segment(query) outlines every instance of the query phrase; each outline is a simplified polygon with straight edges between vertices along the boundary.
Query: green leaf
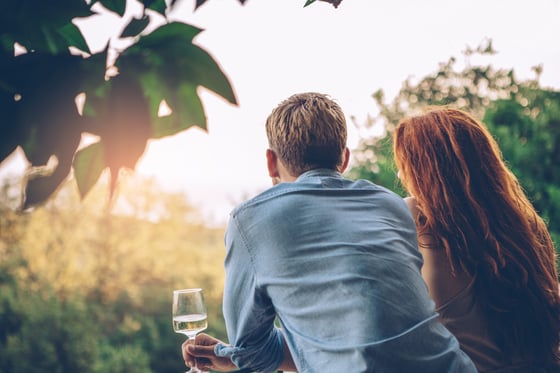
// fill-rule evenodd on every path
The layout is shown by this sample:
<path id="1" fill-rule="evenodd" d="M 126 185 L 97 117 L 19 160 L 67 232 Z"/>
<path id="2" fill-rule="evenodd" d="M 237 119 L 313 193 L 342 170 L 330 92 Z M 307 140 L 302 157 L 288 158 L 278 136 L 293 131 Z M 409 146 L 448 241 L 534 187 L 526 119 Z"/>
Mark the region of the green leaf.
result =
<path id="1" fill-rule="evenodd" d="M 209 0 L 196 0 L 195 6 L 195 10 L 199 8 L 201 6 L 207 1 Z"/>
<path id="2" fill-rule="evenodd" d="M 81 74 L 81 90 L 88 95 L 92 92 L 100 90 L 109 84 L 106 82 L 105 77 L 107 66 L 107 58 L 108 46 L 102 51 L 94 54 L 80 60 L 79 67 Z M 87 100 L 86 105 L 87 107 Z"/>
<path id="3" fill-rule="evenodd" d="M 148 25 L 150 21 L 149 16 L 144 15 L 141 19 L 133 18 L 125 28 L 120 36 L 121 38 L 128 37 L 134 37 L 140 34 Z"/>
<path id="4" fill-rule="evenodd" d="M 56 30 L 46 27 L 42 29 L 45 42 L 45 45 L 41 49 L 54 55 L 63 53 L 68 50 L 68 45 L 60 33 Z M 36 46 L 40 47 L 40 43 Z"/>
<path id="5" fill-rule="evenodd" d="M 82 200 L 89 192 L 97 182 L 102 172 L 106 167 L 105 162 L 103 146 L 101 142 L 96 142 L 78 151 L 75 156 L 73 164 L 74 174 Z"/>
<path id="6" fill-rule="evenodd" d="M 209 0 L 196 0 L 195 4 L 195 8 L 193 9 L 197 10 L 200 7 Z M 237 0 L 243 5 L 248 0 Z M 175 0 L 173 0 L 174 3 Z"/>
<path id="7" fill-rule="evenodd" d="M 62 36 L 67 42 L 68 46 L 73 46 L 91 55 L 91 52 L 88 45 L 79 28 L 72 23 L 68 23 L 59 30 L 59 31 Z"/>
<path id="8" fill-rule="evenodd" d="M 9 35 L 0 35 L 0 46 L 2 50 L 11 54 L 15 53 L 14 52 L 14 48 L 15 40 Z"/>
<path id="9" fill-rule="evenodd" d="M 173 23 L 166 24 L 158 28 L 149 34 L 144 36 L 134 45 L 127 49 L 124 53 L 138 53 L 144 48 L 156 48 L 163 47 L 164 44 L 174 42 L 192 43 L 193 39 L 203 30 L 199 28 L 182 22 L 171 22 Z"/>
<path id="10" fill-rule="evenodd" d="M 126 0 L 100 0 L 97 2 L 99 2 L 108 10 L 118 14 L 121 18 L 124 14 L 126 9 Z"/>
<path id="11" fill-rule="evenodd" d="M 178 114 L 181 119 L 181 122 L 190 125 L 195 125 L 203 129 L 206 129 L 206 119 L 203 106 L 197 94 L 196 86 L 185 83 L 180 88 L 178 92 L 177 99 L 172 101 L 170 104 L 171 108 Z"/>
<path id="12" fill-rule="evenodd" d="M 173 112 L 172 116 L 158 117 L 153 121 L 152 138 L 160 138 L 166 136 L 172 135 L 189 128 L 193 126 L 197 126 L 206 130 L 206 118 L 203 106 L 197 94 L 196 87 L 184 84 L 176 93 L 168 98 L 168 103 Z"/>
<path id="13" fill-rule="evenodd" d="M 141 83 L 144 93 L 149 101 L 150 114 L 152 119 L 151 138 L 159 138 L 172 135 L 189 128 L 194 125 L 198 126 L 204 130 L 206 127 L 206 119 L 203 107 L 196 91 L 196 87 L 191 85 L 187 82 L 183 82 L 180 86 L 172 87 L 161 79 L 158 74 L 154 73 L 141 75 Z M 165 100 L 173 112 L 170 116 L 158 117 L 159 107 L 162 100 Z"/>
<path id="14" fill-rule="evenodd" d="M 167 4 L 166 4 L 165 0 L 143 0 L 143 5 L 144 3 L 145 8 L 153 10 L 164 16 L 166 12 L 167 8 Z"/>
<path id="15" fill-rule="evenodd" d="M 68 48 L 66 41 L 60 34 L 60 30 L 76 18 L 87 17 L 93 14 L 89 5 L 83 0 L 57 0 L 55 5 L 51 1 L 33 0 L 20 1 L 2 1 L 4 6 L 0 6 L 0 11 L 9 16 L 0 16 L 0 34 L 7 39 L 16 41 L 29 50 L 40 51 L 46 51 L 50 53 L 57 53 Z"/>
<path id="16" fill-rule="evenodd" d="M 146 64 L 153 69 L 158 69 L 164 80 L 170 83 L 186 80 L 192 84 L 203 86 L 223 97 L 232 104 L 238 104 L 232 88 L 227 78 L 219 66 L 207 52 L 192 43 L 193 39 L 202 29 L 183 23 L 175 22 L 163 26 L 155 30 L 151 34 L 141 37 L 137 43 L 122 53 L 117 63 L 126 69 L 127 60 L 131 60 L 133 64 Z M 159 65 L 166 65 L 163 69 Z"/>
<path id="17" fill-rule="evenodd" d="M 318 0 L 320 1 L 326 2 L 331 4 L 332 5 L 336 8 L 338 8 L 338 7 L 342 1 L 343 0 Z M 304 8 L 308 6 L 317 1 L 317 0 L 307 0 L 304 6 Z"/>
<path id="18" fill-rule="evenodd" d="M 199 47 L 194 45 L 189 45 L 184 48 L 177 51 L 176 55 L 177 59 L 184 58 L 180 62 L 179 71 L 175 72 L 185 79 L 193 83 L 204 87 L 216 93 L 224 98 L 232 104 L 238 104 L 232 88 L 226 76 L 222 71 L 220 67 L 208 53 Z"/>

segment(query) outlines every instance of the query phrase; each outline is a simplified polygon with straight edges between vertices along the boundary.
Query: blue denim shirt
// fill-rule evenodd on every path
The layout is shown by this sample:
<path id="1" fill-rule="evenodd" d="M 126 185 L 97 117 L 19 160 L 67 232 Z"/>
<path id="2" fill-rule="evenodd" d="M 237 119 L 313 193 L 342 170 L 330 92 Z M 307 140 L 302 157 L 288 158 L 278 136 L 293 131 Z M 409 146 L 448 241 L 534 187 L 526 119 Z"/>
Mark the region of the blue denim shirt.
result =
<path id="1" fill-rule="evenodd" d="M 218 355 L 229 356 L 238 367 L 261 372 L 273 372 L 283 360 L 282 332 L 288 345 L 299 373 L 358 372 L 476 372 L 473 363 L 459 348 L 457 340 L 437 321 L 434 306 L 420 273 L 422 259 L 417 247 L 415 225 L 403 199 L 388 190 L 364 180 L 352 182 L 333 170 L 320 169 L 304 173 L 295 182 L 278 184 L 234 209 L 231 214 L 225 238 L 227 254 L 225 261 L 226 277 L 223 308 L 230 346 L 218 345 L 215 350 Z M 275 327 L 275 319 L 280 322 L 282 329 Z"/>

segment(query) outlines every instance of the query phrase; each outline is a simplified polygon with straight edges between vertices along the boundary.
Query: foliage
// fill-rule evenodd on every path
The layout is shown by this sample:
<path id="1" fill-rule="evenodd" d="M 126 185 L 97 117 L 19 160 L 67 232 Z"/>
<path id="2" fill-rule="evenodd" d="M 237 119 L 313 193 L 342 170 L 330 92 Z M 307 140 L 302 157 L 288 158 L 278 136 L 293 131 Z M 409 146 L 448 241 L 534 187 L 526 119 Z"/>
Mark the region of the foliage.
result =
<path id="1" fill-rule="evenodd" d="M 114 193 L 121 168 L 133 169 L 145 149 L 148 139 L 172 135 L 196 125 L 206 131 L 206 116 L 197 89 L 203 86 L 236 106 L 237 100 L 230 82 L 213 57 L 193 42 L 202 29 L 177 21 L 172 22 L 166 17 L 175 7 L 177 0 L 58 0 L 54 2 L 39 0 L 7 0 L 0 3 L 0 163 L 21 146 L 29 163 L 29 170 L 24 188 L 23 210 L 45 202 L 73 171 L 81 196 L 87 195 L 105 169 L 109 169 L 111 177 L 110 192 Z M 125 24 L 118 37 L 111 38 L 103 51 L 91 51 L 76 21 L 108 13 L 119 16 Z M 97 141 L 82 149 L 78 148 L 84 134 L 96 135 Z M 141 8 L 141 16 L 129 17 L 127 8 Z M 194 11 L 208 1 L 196 0 Z M 322 0 L 337 6 L 341 0 Z M 117 46 L 127 44 L 126 49 Z M 242 5 L 247 0 L 238 0 Z"/>
<path id="2" fill-rule="evenodd" d="M 133 168 L 144 151 L 148 139 L 174 134 L 193 126 L 206 127 L 206 119 L 196 88 L 201 86 L 213 91 L 231 103 L 236 104 L 235 95 L 225 75 L 209 54 L 192 42 L 201 29 L 179 22 L 167 23 L 166 15 L 173 7 L 176 1 L 146 0 L 137 4 L 143 8 L 143 17 L 130 19 L 120 36 L 110 43 L 131 39 L 130 47 L 120 51 L 109 43 L 103 51 L 92 53 L 80 30 L 73 22 L 78 19 L 90 17 L 99 12 L 112 12 L 123 18 L 128 4 L 125 0 L 78 1 L 74 0 L 58 0 L 56 4 L 38 0 L 2 1 L 0 13 L 0 111 L 2 118 L 1 125 L 0 160 L 5 159 L 19 146 L 23 149 L 31 167 L 25 190 L 24 209 L 44 202 L 65 180 L 73 167 L 81 195 L 85 196 L 97 181 L 103 169 L 110 168 L 112 180 L 111 191 L 115 188 L 119 170 L 124 167 Z M 77 151 L 84 132 L 98 136 L 99 141 L 81 150 Z M 164 101 L 171 111 L 169 115 L 161 116 L 158 111 Z M 166 22 L 152 31 L 145 31 L 152 20 L 156 23 Z M 76 97 L 86 100 L 83 108 L 76 105 Z M 109 62 L 109 51 L 116 52 L 117 56 Z M 117 70 L 118 74 L 107 74 L 110 69 Z"/>
<path id="3" fill-rule="evenodd" d="M 97 335 L 96 327 L 91 318 L 87 315 L 81 302 L 69 301 L 61 302 L 52 295 L 44 298 L 39 294 L 22 288 L 17 303 L 21 310 L 20 316 L 22 321 L 16 333 L 10 333 L 3 349 L 3 371 L 18 372 L 42 371 L 57 372 L 87 372 L 93 359 L 97 353 L 96 339 Z"/>
<path id="4" fill-rule="evenodd" d="M 206 292 L 210 323 L 208 332 L 226 340 L 221 305 L 223 282 L 223 228 L 204 227 L 198 220 L 197 213 L 181 194 L 165 194 L 151 180 L 140 180 L 124 175 L 119 186 L 122 190 L 109 211 L 105 204 L 108 175 L 103 174 L 98 184 L 82 202 L 74 183 L 66 182 L 56 196 L 30 214 L 20 214 L 6 207 L 11 202 L 0 197 L 0 371 L 7 372 L 47 371 L 52 372 L 177 372 L 185 369 L 179 348 L 185 337 L 173 333 L 171 321 L 171 295 L 174 288 L 201 286 Z"/>
<path id="5" fill-rule="evenodd" d="M 498 100 L 485 112 L 484 121 L 495 136 L 501 147 L 504 156 L 513 172 L 519 179 L 540 215 L 544 218 L 548 225 L 555 242 L 560 244 L 560 91 L 541 89 L 533 82 L 519 87 L 519 92 L 509 99 Z"/>
<path id="6" fill-rule="evenodd" d="M 524 187 L 539 212 L 548 223 L 552 235 L 556 242 L 560 242 L 559 196 L 560 188 L 559 148 L 560 144 L 560 92 L 542 88 L 537 81 L 542 70 L 538 65 L 534 70 L 537 76 L 534 80 L 517 81 L 513 69 L 495 69 L 491 64 L 471 65 L 471 58 L 488 58 L 496 53 L 490 39 L 475 49 L 468 48 L 464 53 L 465 67 L 461 69 L 457 67 L 457 59 L 453 57 L 440 65 L 438 70 L 416 81 L 410 78 L 405 81 L 393 101 L 386 103 L 384 93 L 381 89 L 372 94 L 380 113 L 368 120 L 367 127 L 379 126 L 385 130 L 381 134 L 363 139 L 354 154 L 355 162 L 350 172 L 350 176 L 366 178 L 394 190 L 404 196 L 404 192 L 399 183 L 393 161 L 391 135 L 396 125 L 404 116 L 413 114 L 428 106 L 445 105 L 467 110 L 483 121 L 496 138 L 501 148 L 505 159 Z"/>

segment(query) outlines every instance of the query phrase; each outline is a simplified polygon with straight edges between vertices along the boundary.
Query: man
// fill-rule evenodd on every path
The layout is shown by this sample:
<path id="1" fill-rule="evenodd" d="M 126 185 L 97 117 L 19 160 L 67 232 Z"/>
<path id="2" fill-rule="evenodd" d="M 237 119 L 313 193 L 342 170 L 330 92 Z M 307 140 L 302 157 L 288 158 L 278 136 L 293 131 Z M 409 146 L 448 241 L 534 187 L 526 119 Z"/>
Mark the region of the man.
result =
<path id="1" fill-rule="evenodd" d="M 294 368 L 301 373 L 352 372 L 476 372 L 472 362 L 459 348 L 457 340 L 440 324 L 420 273 L 422 260 L 417 247 L 415 225 L 403 199 L 390 191 L 365 180 L 353 181 L 341 176 L 349 162 L 345 116 L 338 105 L 324 94 L 304 93 L 290 97 L 273 110 L 265 124 L 270 147 L 266 153 L 268 172 L 275 186 L 232 210 L 225 238 L 227 253 L 225 261 L 226 278 L 223 307 L 230 346 L 204 334 L 199 336 L 196 345 L 183 344 L 183 355 L 188 366 L 198 359 L 200 367 L 223 371 L 240 368 L 260 372 Z M 274 327 L 276 319 L 282 328 Z"/>

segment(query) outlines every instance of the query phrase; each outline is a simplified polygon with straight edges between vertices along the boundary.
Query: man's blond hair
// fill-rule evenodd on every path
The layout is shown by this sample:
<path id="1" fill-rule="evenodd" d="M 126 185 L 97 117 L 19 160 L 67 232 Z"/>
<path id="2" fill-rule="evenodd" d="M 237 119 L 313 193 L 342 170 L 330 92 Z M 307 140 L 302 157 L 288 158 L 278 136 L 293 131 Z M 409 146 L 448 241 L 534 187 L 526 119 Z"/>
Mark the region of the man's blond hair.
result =
<path id="1" fill-rule="evenodd" d="M 347 128 L 345 116 L 340 106 L 325 94 L 309 92 L 296 94 L 281 102 L 272 112 L 266 120 L 266 131 L 270 147 L 277 155 L 292 176 L 297 176 L 309 170 L 318 168 L 337 169 L 343 164 L 347 138 Z"/>

